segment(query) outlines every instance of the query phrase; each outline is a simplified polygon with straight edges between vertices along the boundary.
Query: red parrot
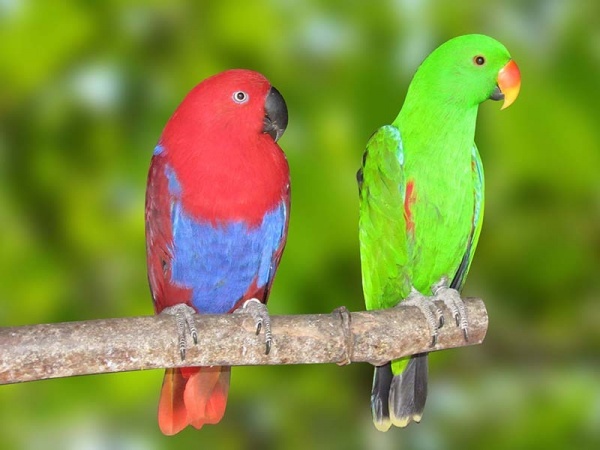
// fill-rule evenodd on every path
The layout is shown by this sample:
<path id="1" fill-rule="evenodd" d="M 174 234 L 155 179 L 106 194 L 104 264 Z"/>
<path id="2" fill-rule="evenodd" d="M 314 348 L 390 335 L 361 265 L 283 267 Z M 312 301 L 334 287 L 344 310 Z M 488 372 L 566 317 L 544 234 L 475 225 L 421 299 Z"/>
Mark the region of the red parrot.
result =
<path id="1" fill-rule="evenodd" d="M 269 317 L 265 305 L 286 241 L 290 204 L 289 164 L 277 142 L 287 127 L 287 107 L 282 96 L 263 75 L 252 71 L 237 69 L 223 72 L 202 81 L 184 99 L 165 126 L 151 160 L 146 195 L 146 236 L 148 277 L 156 313 L 169 312 L 177 317 L 181 357 L 185 357 L 185 328 L 195 335 L 191 313 L 230 313 L 249 304 L 259 327 L 264 326 L 268 351 L 270 347 Z M 161 431 L 167 435 L 176 434 L 188 425 L 198 428 L 219 422 L 225 411 L 230 379 L 230 367 L 186 367 L 166 370 L 159 402 L 158 420 Z"/>

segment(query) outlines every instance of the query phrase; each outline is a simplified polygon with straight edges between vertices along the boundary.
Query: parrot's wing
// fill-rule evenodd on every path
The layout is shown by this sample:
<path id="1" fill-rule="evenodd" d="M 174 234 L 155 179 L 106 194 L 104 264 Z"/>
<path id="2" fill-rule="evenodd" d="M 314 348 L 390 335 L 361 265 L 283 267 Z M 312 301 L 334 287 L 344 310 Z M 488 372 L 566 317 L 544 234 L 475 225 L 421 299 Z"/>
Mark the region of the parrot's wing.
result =
<path id="1" fill-rule="evenodd" d="M 265 303 L 267 302 L 271 286 L 286 244 L 289 224 L 290 200 L 290 190 L 288 185 L 284 194 L 284 197 L 280 205 L 283 213 L 283 221 L 280 225 L 280 230 L 276 230 L 274 229 L 272 233 L 279 236 L 275 240 L 277 243 L 270 256 L 270 262 L 268 276 L 262 292 L 257 293 L 257 297 Z M 266 248 L 265 251 L 270 252 L 270 248 Z"/>
<path id="2" fill-rule="evenodd" d="M 451 283 L 451 287 L 455 289 L 460 290 L 463 286 L 472 261 L 479 237 L 483 221 L 484 209 L 484 175 L 482 162 L 477 147 L 473 144 L 472 155 L 472 169 L 474 192 L 474 206 L 472 226 L 471 232 L 467 243 L 467 247 L 458 269 Z"/>
<path id="3" fill-rule="evenodd" d="M 166 307 L 176 303 L 189 301 L 191 294 L 190 290 L 170 283 L 173 257 L 173 227 L 171 216 L 175 201 L 172 193 L 173 189 L 177 189 L 175 178 L 169 176 L 168 166 L 165 155 L 159 145 L 152 159 L 150 169 L 146 193 L 146 209 L 145 213 L 146 231 L 146 245 L 148 265 L 148 277 L 154 303 L 155 311 L 159 312 Z"/>
<path id="4" fill-rule="evenodd" d="M 390 125 L 379 128 L 371 137 L 363 157 L 363 164 L 357 175 L 360 194 L 360 226 L 359 224 L 363 284 L 367 309 L 379 309 L 393 306 L 410 292 L 410 283 L 407 275 L 408 263 L 406 205 L 405 201 L 406 191 L 406 183 L 404 169 L 404 153 L 400 133 L 397 127 Z"/>

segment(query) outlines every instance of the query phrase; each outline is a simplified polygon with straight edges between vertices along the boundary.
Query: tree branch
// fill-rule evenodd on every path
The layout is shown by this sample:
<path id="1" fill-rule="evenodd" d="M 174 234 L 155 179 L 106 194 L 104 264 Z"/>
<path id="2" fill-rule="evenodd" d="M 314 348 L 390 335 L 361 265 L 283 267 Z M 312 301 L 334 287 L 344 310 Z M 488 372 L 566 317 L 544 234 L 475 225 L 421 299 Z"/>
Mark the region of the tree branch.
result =
<path id="1" fill-rule="evenodd" d="M 446 318 L 446 325 L 441 328 L 437 344 L 431 348 L 431 337 L 423 314 L 413 307 L 399 307 L 385 310 L 349 313 L 344 307 L 329 314 L 285 316 L 272 316 L 273 345 L 269 355 L 265 355 L 264 336 L 255 334 L 254 322 L 248 314 L 198 315 L 196 321 L 198 332 L 198 346 L 193 345 L 190 337 L 185 361 L 181 361 L 178 350 L 175 317 L 163 315 L 0 328 L 0 384 L 5 384 L 79 375 L 186 366 L 237 365 L 268 365 L 367 362 L 376 365 L 405 356 L 423 352 L 482 343 L 487 330 L 488 318 L 484 304 L 480 299 L 466 298 L 465 303 L 469 320 L 469 342 L 465 341 L 461 331 L 450 318 L 449 311 L 440 303 Z"/>

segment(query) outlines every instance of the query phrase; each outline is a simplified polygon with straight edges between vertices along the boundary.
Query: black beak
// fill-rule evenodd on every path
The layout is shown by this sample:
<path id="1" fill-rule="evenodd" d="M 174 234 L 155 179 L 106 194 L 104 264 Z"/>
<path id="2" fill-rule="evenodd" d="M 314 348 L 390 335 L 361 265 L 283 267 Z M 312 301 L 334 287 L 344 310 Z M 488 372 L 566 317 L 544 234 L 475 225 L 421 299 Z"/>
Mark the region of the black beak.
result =
<path id="1" fill-rule="evenodd" d="M 263 132 L 267 133 L 277 142 L 286 129 L 288 121 L 288 116 L 287 107 L 284 98 L 275 87 L 271 87 L 265 102 L 265 115 L 263 121 Z"/>
<path id="2" fill-rule="evenodd" d="M 499 87 L 500 86 L 496 86 L 489 98 L 490 99 L 496 101 L 502 100 L 505 98 L 504 93 L 503 94 Z"/>

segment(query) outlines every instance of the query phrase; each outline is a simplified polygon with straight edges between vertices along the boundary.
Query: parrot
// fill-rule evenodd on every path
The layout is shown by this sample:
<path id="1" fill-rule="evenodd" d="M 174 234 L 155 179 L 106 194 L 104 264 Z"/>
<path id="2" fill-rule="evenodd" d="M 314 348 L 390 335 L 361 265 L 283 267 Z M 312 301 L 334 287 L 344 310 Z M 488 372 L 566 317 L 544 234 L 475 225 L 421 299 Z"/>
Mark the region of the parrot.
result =
<path id="1" fill-rule="evenodd" d="M 434 301 L 443 301 L 468 341 L 468 320 L 460 294 L 470 267 L 481 230 L 484 210 L 484 176 L 482 162 L 474 138 L 479 104 L 488 99 L 503 100 L 502 110 L 514 102 L 520 90 L 520 70 L 504 45 L 490 37 L 478 33 L 452 38 L 438 47 L 424 59 L 410 82 L 402 108 L 392 124 L 380 127 L 369 138 L 357 176 L 359 188 L 359 242 L 363 292 L 367 310 L 385 309 L 400 305 L 417 307 L 425 316 L 431 335 L 431 347 L 436 345 L 439 328 L 444 324 L 443 312 Z M 406 427 L 410 422 L 421 422 L 427 395 L 428 364 L 426 352 L 375 366 L 371 398 L 371 409 L 374 425 L 379 431 L 387 431 L 391 426 Z"/>
<path id="2" fill-rule="evenodd" d="M 222 314 L 247 310 L 257 322 L 257 335 L 262 325 L 265 332 L 267 354 L 271 344 L 269 315 L 265 305 L 286 243 L 290 208 L 290 177 L 287 159 L 278 143 L 288 124 L 287 106 L 281 93 L 260 73 L 244 69 L 230 69 L 205 79 L 190 91 L 167 122 L 152 155 L 147 182 L 145 206 L 146 246 L 148 277 L 155 312 L 175 315 L 181 360 L 185 359 L 187 332 L 197 344 L 197 331 L 193 323 L 194 314 Z M 224 416 L 230 381 L 231 367 L 185 367 L 166 369 L 159 401 L 158 422 L 163 435 L 174 435 L 190 425 L 199 430 L 204 424 L 217 424 Z"/>

